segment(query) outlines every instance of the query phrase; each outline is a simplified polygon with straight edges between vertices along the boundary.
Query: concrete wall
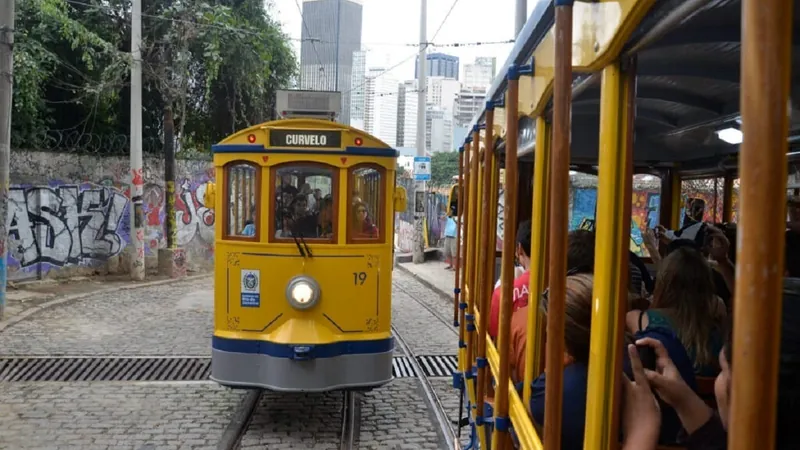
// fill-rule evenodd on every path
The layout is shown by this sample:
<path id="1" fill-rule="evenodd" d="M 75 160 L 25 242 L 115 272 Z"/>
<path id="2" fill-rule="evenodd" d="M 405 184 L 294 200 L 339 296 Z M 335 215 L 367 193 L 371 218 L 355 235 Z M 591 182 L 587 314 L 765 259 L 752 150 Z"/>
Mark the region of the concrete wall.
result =
<path id="1" fill-rule="evenodd" d="M 11 153 L 11 182 L 8 213 L 9 253 L 8 267 L 10 280 L 71 276 L 89 273 L 125 273 L 130 259 L 126 250 L 130 234 L 129 158 L 17 150 Z M 215 214 L 203 204 L 205 183 L 214 179 L 213 165 L 208 161 L 178 161 L 176 191 L 176 221 L 178 229 L 178 244 L 187 251 L 189 271 L 208 270 L 213 266 Z M 144 195 L 146 255 L 146 267 L 154 271 L 157 266 L 157 249 L 166 247 L 164 205 L 163 160 L 146 158 L 144 162 Z"/>

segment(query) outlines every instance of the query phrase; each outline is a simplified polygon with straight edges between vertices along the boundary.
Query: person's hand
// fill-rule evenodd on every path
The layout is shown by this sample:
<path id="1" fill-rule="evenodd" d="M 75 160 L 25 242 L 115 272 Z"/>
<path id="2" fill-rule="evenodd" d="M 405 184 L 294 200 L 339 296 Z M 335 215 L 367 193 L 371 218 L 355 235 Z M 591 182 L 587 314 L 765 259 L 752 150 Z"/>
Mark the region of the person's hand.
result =
<path id="1" fill-rule="evenodd" d="M 707 228 L 711 241 L 709 249 L 709 256 L 715 261 L 721 264 L 727 263 L 729 254 L 730 244 L 729 240 L 721 230 L 715 226 L 709 225 Z"/>
<path id="2" fill-rule="evenodd" d="M 624 448 L 644 450 L 654 449 L 657 443 L 661 424 L 661 412 L 657 401 L 653 394 L 635 345 L 628 345 L 628 351 L 634 379 L 632 382 L 623 372 L 623 389 L 624 399 L 623 418 Z"/>
<path id="3" fill-rule="evenodd" d="M 660 341 L 650 338 L 645 338 L 637 341 L 636 345 L 646 345 L 652 347 L 656 354 L 656 371 L 644 369 L 645 375 L 650 384 L 662 400 L 671 406 L 676 407 L 688 396 L 694 396 L 695 394 L 682 378 L 680 373 L 670 358 L 666 349 Z"/>
<path id="4" fill-rule="evenodd" d="M 670 239 L 666 236 L 667 230 L 665 226 L 659 224 L 659 225 L 656 226 L 656 235 L 660 241 L 664 242 L 665 243 L 669 243 Z"/>

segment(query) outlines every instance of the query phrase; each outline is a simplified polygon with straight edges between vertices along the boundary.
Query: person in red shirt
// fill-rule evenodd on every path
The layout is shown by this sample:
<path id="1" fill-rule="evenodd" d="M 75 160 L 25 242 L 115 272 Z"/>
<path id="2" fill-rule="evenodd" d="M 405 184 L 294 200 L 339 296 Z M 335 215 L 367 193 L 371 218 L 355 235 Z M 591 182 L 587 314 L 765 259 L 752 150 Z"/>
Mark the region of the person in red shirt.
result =
<path id="1" fill-rule="evenodd" d="M 529 277 L 531 242 L 531 221 L 529 220 L 522 223 L 519 228 L 517 234 L 517 244 L 515 252 L 516 258 L 520 265 L 524 268 L 524 272 L 514 280 L 513 299 L 512 313 L 528 304 L 529 288 Z M 496 339 L 499 331 L 499 323 L 501 292 L 502 285 L 494 290 L 491 302 L 488 331 L 492 339 Z"/>

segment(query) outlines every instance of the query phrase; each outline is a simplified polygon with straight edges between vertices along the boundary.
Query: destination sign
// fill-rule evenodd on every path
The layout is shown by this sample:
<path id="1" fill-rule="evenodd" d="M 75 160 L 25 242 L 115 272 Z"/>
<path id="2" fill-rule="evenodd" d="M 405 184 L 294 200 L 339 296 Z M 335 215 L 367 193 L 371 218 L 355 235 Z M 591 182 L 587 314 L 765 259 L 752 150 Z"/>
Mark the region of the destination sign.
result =
<path id="1" fill-rule="evenodd" d="M 270 131 L 270 147 L 295 148 L 341 148 L 341 131 L 292 130 L 286 130 L 274 129 Z"/>

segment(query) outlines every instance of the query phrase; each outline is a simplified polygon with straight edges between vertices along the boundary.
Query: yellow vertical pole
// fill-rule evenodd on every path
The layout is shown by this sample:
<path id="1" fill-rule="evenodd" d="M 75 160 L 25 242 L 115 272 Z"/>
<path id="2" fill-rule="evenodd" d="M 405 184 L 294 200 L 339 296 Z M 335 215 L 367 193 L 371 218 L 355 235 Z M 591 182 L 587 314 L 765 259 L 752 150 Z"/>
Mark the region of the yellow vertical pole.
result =
<path id="1" fill-rule="evenodd" d="M 476 421 L 479 426 L 483 426 L 484 410 L 484 399 L 488 367 L 487 368 L 486 353 L 487 325 L 489 317 L 493 282 L 492 277 L 493 271 L 489 261 L 494 259 L 495 249 L 495 241 L 489 239 L 493 236 L 490 209 L 493 196 L 491 191 L 494 165 L 493 136 L 494 110 L 491 102 L 487 102 L 487 107 L 485 115 L 484 167 L 483 171 L 481 229 L 483 230 L 480 241 L 482 257 L 480 267 L 482 275 L 478 309 L 480 314 L 476 363 L 477 367 L 477 405 Z"/>
<path id="2" fill-rule="evenodd" d="M 740 206 L 737 267 L 734 308 L 732 398 L 728 444 L 730 450 L 775 447 L 776 408 L 777 404 L 784 262 L 786 202 L 788 113 L 787 102 L 789 98 L 792 46 L 793 2 L 784 0 L 742 0 L 741 93 L 740 97 L 743 139 L 740 149 Z"/>
<path id="3" fill-rule="evenodd" d="M 671 224 L 670 229 L 676 230 L 679 229 L 682 218 L 681 213 L 681 209 L 684 203 L 682 197 L 682 181 L 678 170 L 672 170 L 672 201 L 671 208 L 672 206 Z"/>
<path id="4" fill-rule="evenodd" d="M 571 127 L 572 52 L 572 38 L 573 12 L 571 0 L 555 0 L 555 37 L 553 110 L 553 147 L 551 167 L 551 185 L 549 262 L 549 300 L 546 331 L 547 335 L 545 368 L 546 376 L 544 439 L 545 450 L 561 450 L 561 438 L 564 336 L 564 320 L 567 264 L 566 255 L 568 224 L 570 147 Z"/>
<path id="5" fill-rule="evenodd" d="M 722 221 L 725 223 L 729 223 L 732 218 L 733 185 L 734 178 L 733 177 L 733 172 L 728 171 L 724 174 L 723 191 L 723 204 Z"/>
<path id="6" fill-rule="evenodd" d="M 587 400 L 585 445 L 598 450 L 616 449 L 619 444 L 617 413 L 619 402 L 624 323 L 627 301 L 627 268 L 629 241 L 632 176 L 632 125 L 635 97 L 635 69 L 631 67 L 623 72 L 618 61 L 603 69 L 601 85 L 599 169 L 595 268 Z"/>
<path id="7" fill-rule="evenodd" d="M 462 235 L 461 231 L 462 227 L 464 210 L 464 197 L 463 192 L 465 170 L 464 157 L 464 149 L 462 145 L 459 150 L 459 162 L 458 183 L 455 189 L 457 200 L 457 210 L 455 219 L 457 227 L 456 232 L 456 253 L 459 257 L 456 257 L 456 263 L 454 266 L 455 278 L 453 312 L 453 322 L 455 327 L 459 327 L 459 305 L 461 294 L 461 268 L 463 267 L 462 254 Z"/>
<path id="8" fill-rule="evenodd" d="M 518 108 L 520 67 L 513 64 L 508 70 L 508 85 L 506 97 L 506 117 L 505 168 L 504 186 L 505 190 L 504 227 L 501 273 L 501 302 L 498 338 L 499 370 L 495 399 L 495 427 L 492 440 L 493 446 L 500 450 L 508 448 L 509 415 L 509 392 L 510 324 L 512 312 L 514 277 L 514 257 L 516 245 L 518 172 L 517 148 L 518 142 Z"/>
<path id="9" fill-rule="evenodd" d="M 478 216 L 477 212 L 478 208 L 479 161 L 480 153 L 480 148 L 479 141 L 471 137 L 470 184 L 469 204 L 470 218 L 468 233 L 468 283 L 467 312 L 466 310 L 467 334 L 465 337 L 467 361 L 466 371 L 467 369 L 468 379 L 471 379 L 474 350 L 472 337 L 474 333 L 474 306 L 476 295 L 476 284 L 477 248 Z"/>
<path id="10" fill-rule="evenodd" d="M 547 205 L 549 201 L 550 145 L 550 135 L 549 126 L 543 117 L 537 117 L 536 124 L 532 218 L 531 261 L 529 284 L 528 323 L 526 342 L 525 374 L 523 392 L 523 400 L 526 407 L 530 409 L 531 387 L 531 381 L 542 372 L 540 351 L 544 342 L 544 318 L 540 311 L 540 294 L 545 289 L 546 249 L 546 241 L 548 237 L 548 228 Z"/>
<path id="11" fill-rule="evenodd" d="M 470 187 L 471 145 L 467 141 L 464 146 L 464 168 L 465 176 L 463 182 L 462 192 L 463 206 L 459 207 L 463 209 L 463 228 L 465 234 L 461 249 L 461 264 L 462 268 L 461 279 L 461 300 L 459 304 L 459 349 L 466 349 L 466 320 L 465 320 L 469 266 L 468 262 L 470 242 Z M 467 370 L 466 351 L 464 354 L 465 358 L 460 361 L 460 369 L 462 372 Z"/>

